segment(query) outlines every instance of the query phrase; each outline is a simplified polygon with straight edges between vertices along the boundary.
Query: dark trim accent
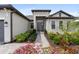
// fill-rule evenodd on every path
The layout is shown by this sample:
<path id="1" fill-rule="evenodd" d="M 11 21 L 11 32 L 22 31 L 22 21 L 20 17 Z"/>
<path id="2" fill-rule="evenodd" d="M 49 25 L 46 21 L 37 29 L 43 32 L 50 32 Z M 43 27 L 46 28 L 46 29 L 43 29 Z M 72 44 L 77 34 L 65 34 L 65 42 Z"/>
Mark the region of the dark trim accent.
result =
<path id="1" fill-rule="evenodd" d="M 32 12 L 51 12 L 51 10 L 32 10 Z"/>
<path id="2" fill-rule="evenodd" d="M 63 13 L 69 16 L 70 17 L 75 17 L 61 10 L 57 12 L 53 14 L 52 14 L 48 16 L 52 16 L 58 13 Z"/>
<path id="3" fill-rule="evenodd" d="M 73 17 L 47 17 L 47 19 L 76 19 Z"/>
<path id="4" fill-rule="evenodd" d="M 22 17 L 29 21 L 31 19 L 28 18 L 15 8 L 10 4 L 2 4 L 1 6 L 0 4 L 0 9 L 5 9 L 3 8 L 9 9 L 16 13 Z"/>
<path id="5" fill-rule="evenodd" d="M 59 17 L 61 17 L 61 13 L 59 11 Z"/>
<path id="6" fill-rule="evenodd" d="M 29 20 L 29 22 L 33 21 L 34 20 Z"/>
<path id="7" fill-rule="evenodd" d="M 46 19 L 46 16 L 36 16 L 36 20 L 42 20 Z"/>
<path id="8" fill-rule="evenodd" d="M 52 17 L 40 16 L 36 16 L 37 21 L 38 20 L 42 20 L 51 19 L 75 19 L 77 17 Z M 61 16 L 61 15 L 60 14 L 60 16 Z"/>
<path id="9" fill-rule="evenodd" d="M 13 19 L 12 21 L 13 16 L 12 18 L 13 12 L 11 12 L 10 15 L 10 19 L 11 23 L 10 21 L 11 27 L 10 26 L 11 30 L 10 28 L 11 33 L 11 41 L 13 41 Z"/>
<path id="10" fill-rule="evenodd" d="M 39 20 L 48 19 L 75 19 L 75 17 L 52 17 L 40 16 L 36 16 L 37 21 L 39 18 Z M 60 16 L 61 16 L 61 15 L 60 14 Z"/>

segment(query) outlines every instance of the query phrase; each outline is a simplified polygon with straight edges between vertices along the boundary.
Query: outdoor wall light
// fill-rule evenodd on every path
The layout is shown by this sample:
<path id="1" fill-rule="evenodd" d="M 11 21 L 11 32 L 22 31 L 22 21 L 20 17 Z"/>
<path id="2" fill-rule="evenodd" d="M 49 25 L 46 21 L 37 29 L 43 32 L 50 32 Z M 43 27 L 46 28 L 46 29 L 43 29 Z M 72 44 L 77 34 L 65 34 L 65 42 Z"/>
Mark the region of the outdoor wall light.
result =
<path id="1" fill-rule="evenodd" d="M 4 22 L 5 27 L 8 27 L 8 22 L 6 22 L 8 21 Z"/>

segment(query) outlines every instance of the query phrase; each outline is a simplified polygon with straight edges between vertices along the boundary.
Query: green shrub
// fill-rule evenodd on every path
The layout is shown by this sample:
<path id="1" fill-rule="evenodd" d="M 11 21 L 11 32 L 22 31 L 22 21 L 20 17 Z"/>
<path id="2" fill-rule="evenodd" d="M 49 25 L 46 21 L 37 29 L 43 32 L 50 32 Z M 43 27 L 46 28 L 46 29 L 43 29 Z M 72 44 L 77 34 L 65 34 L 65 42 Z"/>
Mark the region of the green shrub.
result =
<path id="1" fill-rule="evenodd" d="M 56 34 L 52 33 L 48 33 L 49 38 L 50 38 L 52 41 L 55 35 L 56 37 Z"/>
<path id="2" fill-rule="evenodd" d="M 26 38 L 24 33 L 22 33 L 16 36 L 16 42 L 23 42 L 25 39 Z"/>
<path id="3" fill-rule="evenodd" d="M 28 40 L 31 42 L 34 42 L 36 39 L 37 34 L 35 33 L 33 33 Z"/>
<path id="4" fill-rule="evenodd" d="M 72 41 L 73 44 L 78 45 L 79 45 L 79 37 L 78 37 L 75 35 L 74 35 L 71 41 Z"/>
<path id="5" fill-rule="evenodd" d="M 71 38 L 70 40 L 71 37 L 69 33 L 65 32 L 63 35 L 64 40 L 69 43 L 70 43 L 70 42 Z"/>
<path id="6" fill-rule="evenodd" d="M 28 39 L 32 34 L 36 33 L 36 30 L 31 30 L 27 31 L 16 36 L 16 42 L 21 42 L 28 41 Z"/>
<path id="7" fill-rule="evenodd" d="M 53 37 L 53 41 L 55 44 L 59 44 L 61 39 L 61 35 L 56 35 Z"/>
<path id="8" fill-rule="evenodd" d="M 32 32 L 28 40 L 28 41 L 33 42 L 36 40 L 36 35 L 37 37 L 36 30 L 32 30 Z"/>
<path id="9" fill-rule="evenodd" d="M 68 42 L 70 44 L 74 44 L 79 45 L 79 32 L 75 32 L 70 34 L 71 33 L 66 32 L 65 31 L 63 35 L 62 35 L 58 33 L 59 34 L 55 33 L 57 34 L 51 33 L 48 34 L 48 35 L 51 40 L 56 44 L 60 43 L 61 38 L 63 38 L 65 42 Z"/>
<path id="10" fill-rule="evenodd" d="M 56 44 L 60 44 L 59 43 L 61 39 L 61 35 L 57 33 L 49 33 L 48 35 L 51 40 Z"/>
<path id="11" fill-rule="evenodd" d="M 25 34 L 25 40 L 27 41 L 30 35 L 30 32 L 23 33 Z"/>

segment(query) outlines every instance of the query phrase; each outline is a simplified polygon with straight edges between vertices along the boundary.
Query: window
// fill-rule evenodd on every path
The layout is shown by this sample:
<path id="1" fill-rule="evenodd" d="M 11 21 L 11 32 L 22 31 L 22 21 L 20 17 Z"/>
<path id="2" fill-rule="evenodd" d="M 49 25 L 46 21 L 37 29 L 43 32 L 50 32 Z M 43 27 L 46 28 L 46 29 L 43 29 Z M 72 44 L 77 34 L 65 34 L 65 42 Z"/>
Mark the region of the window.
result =
<path id="1" fill-rule="evenodd" d="M 59 21 L 59 29 L 63 29 L 63 21 Z"/>
<path id="2" fill-rule="evenodd" d="M 52 29 L 55 29 L 55 21 L 52 21 Z"/>
<path id="3" fill-rule="evenodd" d="M 67 21 L 67 30 L 69 30 L 69 27 L 70 21 Z"/>
<path id="4" fill-rule="evenodd" d="M 32 22 L 31 25 L 31 29 L 35 28 L 34 27 Z"/>

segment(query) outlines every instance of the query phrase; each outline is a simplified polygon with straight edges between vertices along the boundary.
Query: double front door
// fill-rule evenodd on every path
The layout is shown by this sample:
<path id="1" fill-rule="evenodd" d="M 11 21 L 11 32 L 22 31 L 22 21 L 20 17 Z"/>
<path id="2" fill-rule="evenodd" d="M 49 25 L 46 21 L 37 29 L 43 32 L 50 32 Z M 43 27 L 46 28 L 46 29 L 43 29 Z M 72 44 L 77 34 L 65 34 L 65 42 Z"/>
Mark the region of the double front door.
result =
<path id="1" fill-rule="evenodd" d="M 44 21 L 42 20 L 38 20 L 37 23 L 37 31 L 44 31 Z"/>

